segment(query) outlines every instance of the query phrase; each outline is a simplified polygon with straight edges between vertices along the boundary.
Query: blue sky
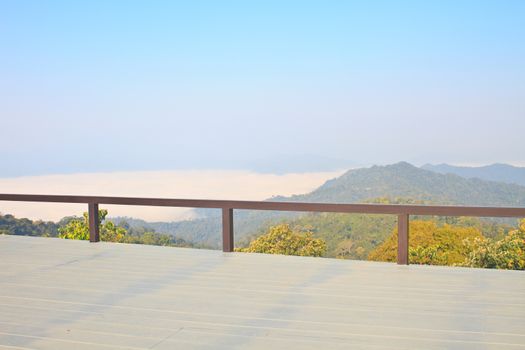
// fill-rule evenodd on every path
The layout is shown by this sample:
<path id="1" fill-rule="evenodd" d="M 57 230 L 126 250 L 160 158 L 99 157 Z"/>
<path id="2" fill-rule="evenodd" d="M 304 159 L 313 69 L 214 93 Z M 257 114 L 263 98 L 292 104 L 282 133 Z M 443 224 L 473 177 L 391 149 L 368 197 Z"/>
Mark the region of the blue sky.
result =
<path id="1" fill-rule="evenodd" d="M 417 164 L 443 162 L 470 164 L 501 162 L 525 164 L 523 134 L 525 127 L 525 1 L 185 1 L 19 1 L 0 1 L 0 128 L 1 176 L 98 171 L 220 168 L 271 171 L 277 163 L 296 164 L 296 170 L 320 170 L 332 166 L 410 161 Z"/>

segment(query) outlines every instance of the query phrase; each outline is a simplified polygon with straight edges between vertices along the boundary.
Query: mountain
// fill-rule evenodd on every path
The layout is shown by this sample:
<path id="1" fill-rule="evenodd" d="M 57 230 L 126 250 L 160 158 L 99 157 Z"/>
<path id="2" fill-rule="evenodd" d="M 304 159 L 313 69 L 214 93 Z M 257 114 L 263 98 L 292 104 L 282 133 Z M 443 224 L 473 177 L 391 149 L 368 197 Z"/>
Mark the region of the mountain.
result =
<path id="1" fill-rule="evenodd" d="M 485 180 L 503 182 L 508 183 L 512 183 L 525 186 L 525 167 L 517 167 L 506 164 L 495 164 L 477 167 L 472 167 L 454 166 L 446 164 L 440 164 L 436 165 L 426 164 L 420 168 L 443 174 L 454 174 L 466 178 L 477 178 Z"/>
<path id="2" fill-rule="evenodd" d="M 395 203 L 412 203 L 460 205 L 501 206 L 525 206 L 525 187 L 517 185 L 476 179 L 469 179 L 451 174 L 442 174 L 419 168 L 405 162 L 395 164 L 350 170 L 339 177 L 328 181 L 310 193 L 288 197 L 277 197 L 268 200 L 275 201 L 323 202 L 342 203 L 358 203 L 380 201 Z M 213 245 L 219 247 L 221 238 L 221 227 L 220 216 L 172 223 L 151 223 L 157 232 L 170 233 L 186 240 Z M 305 215 L 304 213 L 240 210 L 236 210 L 234 222 L 236 242 L 244 242 L 254 234 L 260 234 L 267 226 L 278 222 L 294 220 Z M 393 222 L 388 221 L 385 227 L 389 230 Z M 377 239 L 389 233 L 381 231 Z M 349 222 L 348 226 L 358 226 L 356 222 Z"/>
<path id="3" fill-rule="evenodd" d="M 469 179 L 453 174 L 442 174 L 419 168 L 405 162 L 395 164 L 350 170 L 338 178 L 328 181 L 319 188 L 308 194 L 290 197 L 289 200 L 295 200 L 317 202 L 331 202 L 352 203 L 380 197 L 395 198 L 399 197 L 438 204 L 474 205 L 489 206 L 525 206 L 525 187 L 513 184 L 509 184 L 483 180 L 475 178 Z"/>

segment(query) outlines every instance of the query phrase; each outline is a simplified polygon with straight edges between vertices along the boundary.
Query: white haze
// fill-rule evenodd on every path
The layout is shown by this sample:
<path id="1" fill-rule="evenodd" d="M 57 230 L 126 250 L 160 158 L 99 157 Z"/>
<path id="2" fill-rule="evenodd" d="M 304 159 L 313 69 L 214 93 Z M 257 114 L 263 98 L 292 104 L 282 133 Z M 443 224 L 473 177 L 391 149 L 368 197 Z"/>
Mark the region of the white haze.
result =
<path id="1" fill-rule="evenodd" d="M 263 200 L 276 195 L 289 195 L 306 193 L 321 185 L 327 180 L 341 175 L 344 171 L 305 173 L 296 173 L 280 175 L 255 173 L 247 171 L 198 171 L 158 171 L 136 172 L 96 173 L 38 176 L 9 178 L 0 178 L 0 193 L 93 195 L 108 196 L 178 198 Z M 52 220 L 56 221 L 65 216 L 79 215 L 86 210 L 86 205 L 50 203 L 0 202 L 0 212 L 33 219 Z M 174 221 L 195 217 L 191 208 L 171 208 L 105 205 L 101 207 L 109 210 L 110 216 L 126 216 L 140 218 L 149 221 Z"/>

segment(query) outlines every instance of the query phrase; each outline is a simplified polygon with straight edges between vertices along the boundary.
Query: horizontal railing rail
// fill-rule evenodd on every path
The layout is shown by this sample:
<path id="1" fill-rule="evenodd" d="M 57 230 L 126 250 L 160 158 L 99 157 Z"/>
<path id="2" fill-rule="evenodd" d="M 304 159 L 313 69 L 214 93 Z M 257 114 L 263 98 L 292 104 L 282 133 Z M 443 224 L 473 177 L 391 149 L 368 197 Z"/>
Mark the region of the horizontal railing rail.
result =
<path id="1" fill-rule="evenodd" d="M 229 200 L 189 199 L 154 198 L 126 197 L 91 196 L 61 195 L 7 194 L 0 194 L 0 201 L 35 202 L 62 203 L 77 203 L 88 204 L 88 213 L 90 236 L 91 243 L 100 241 L 99 228 L 98 208 L 99 204 L 147 206 L 206 208 L 222 209 L 222 239 L 224 252 L 232 252 L 234 248 L 233 209 L 309 212 L 325 212 L 398 215 L 398 253 L 397 260 L 398 264 L 408 264 L 409 230 L 409 215 L 450 216 L 497 217 L 525 217 L 525 208 L 519 207 L 448 206 L 420 205 L 368 204 L 318 203 Z"/>

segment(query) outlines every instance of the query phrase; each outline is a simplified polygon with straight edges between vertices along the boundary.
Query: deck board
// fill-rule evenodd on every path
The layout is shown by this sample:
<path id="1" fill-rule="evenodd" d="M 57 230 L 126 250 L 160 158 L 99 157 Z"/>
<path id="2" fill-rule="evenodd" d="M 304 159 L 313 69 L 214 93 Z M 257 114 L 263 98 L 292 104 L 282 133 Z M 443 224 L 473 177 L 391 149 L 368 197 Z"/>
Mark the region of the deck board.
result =
<path id="1" fill-rule="evenodd" d="M 417 349 L 525 349 L 525 276 L 524 272 L 409 265 L 405 266 L 383 263 L 300 257 L 234 253 L 205 250 L 77 241 L 0 235 L 0 349 L 211 349 Z"/>

